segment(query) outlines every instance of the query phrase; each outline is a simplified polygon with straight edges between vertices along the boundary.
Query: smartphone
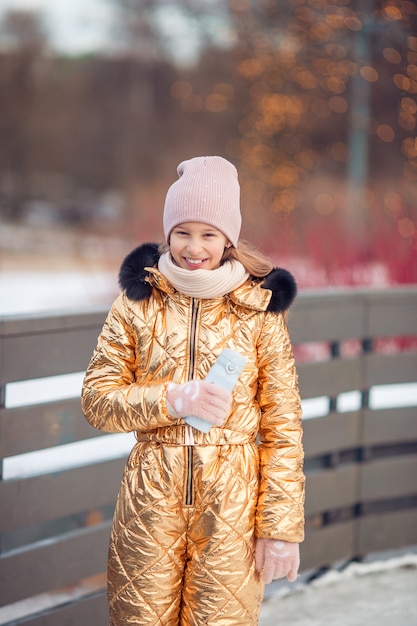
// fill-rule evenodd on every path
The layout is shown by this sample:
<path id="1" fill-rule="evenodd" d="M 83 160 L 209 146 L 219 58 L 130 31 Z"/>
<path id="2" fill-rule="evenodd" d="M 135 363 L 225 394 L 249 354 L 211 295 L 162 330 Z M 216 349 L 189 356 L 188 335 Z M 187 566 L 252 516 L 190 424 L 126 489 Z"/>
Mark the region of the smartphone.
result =
<path id="1" fill-rule="evenodd" d="M 205 379 L 208 382 L 214 383 L 222 387 L 231 392 L 233 389 L 246 363 L 246 358 L 239 353 L 231 349 L 225 348 L 218 357 L 216 361 L 209 371 Z M 188 416 L 184 419 L 187 424 L 203 432 L 208 433 L 212 425 L 211 423 L 196 416 Z"/>

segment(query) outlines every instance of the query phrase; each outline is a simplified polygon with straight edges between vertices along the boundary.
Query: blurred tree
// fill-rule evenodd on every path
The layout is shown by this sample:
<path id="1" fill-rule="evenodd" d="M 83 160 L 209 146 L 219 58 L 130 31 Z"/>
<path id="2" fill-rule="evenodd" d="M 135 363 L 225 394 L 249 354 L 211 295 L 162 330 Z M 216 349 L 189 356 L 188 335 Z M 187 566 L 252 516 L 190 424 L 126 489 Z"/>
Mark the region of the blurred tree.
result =
<path id="1" fill-rule="evenodd" d="M 38 15 L 19 12 L 2 23 L 0 62 L 0 192 L 7 186 L 13 201 L 6 217 L 21 217 L 28 198 L 46 199 L 63 220 L 99 226 L 102 193 L 119 188 L 127 199 L 128 212 L 120 211 L 118 222 L 103 227 L 141 240 L 160 236 L 160 212 L 167 186 L 175 177 L 175 167 L 180 160 L 199 154 L 221 154 L 234 160 L 240 171 L 245 230 L 243 234 L 277 257 L 300 254 L 328 268 L 329 281 L 337 281 L 339 268 L 353 268 L 357 261 L 387 261 L 398 269 L 398 276 L 417 279 L 417 235 L 416 208 L 417 152 L 415 138 L 417 107 L 417 10 L 415 2 L 387 0 L 208 0 L 109 0 L 120 9 L 116 42 L 103 55 L 68 57 L 51 55 Z"/>
<path id="2" fill-rule="evenodd" d="M 116 20 L 115 28 L 119 42 L 117 49 L 125 55 L 150 62 L 160 59 L 169 59 L 179 63 L 184 62 L 192 65 L 196 62 L 200 52 L 214 45 L 231 44 L 223 35 L 227 18 L 227 5 L 221 0 L 165 0 L 110 0 L 118 10 L 118 20 Z"/>
<path id="3" fill-rule="evenodd" d="M 10 201 L 7 205 L 9 213 L 17 219 L 22 213 L 28 196 L 29 180 L 34 158 L 32 136 L 34 132 L 34 109 L 38 92 L 38 82 L 40 67 L 40 61 L 47 48 L 48 43 L 46 33 L 39 14 L 28 11 L 8 11 L 0 24 L 0 45 L 9 51 L 4 61 L 0 75 L 0 108 L 2 112 L 0 130 L 0 144 L 2 148 L 0 159 L 0 168 L 8 173 L 7 186 L 9 190 Z"/>
<path id="4" fill-rule="evenodd" d="M 396 186 L 407 156 L 401 142 L 404 132 L 398 123 L 398 108 L 402 100 L 402 126 L 412 127 L 412 95 L 415 91 L 416 59 L 412 57 L 417 23 L 417 8 L 414 2 L 383 0 L 291 0 L 284 2 L 268 0 L 228 0 L 239 43 L 236 67 L 236 83 L 247 87 L 248 99 L 239 127 L 241 140 L 233 146 L 236 158 L 240 159 L 245 181 L 244 197 L 249 198 L 249 204 L 258 207 L 257 213 L 247 208 L 252 231 L 264 239 L 275 230 L 274 245 L 283 251 L 296 250 L 335 266 L 334 256 L 344 263 L 375 258 L 376 249 L 372 241 L 375 231 L 375 205 L 379 182 L 386 176 Z M 390 71 L 394 59 L 402 65 L 403 73 Z M 414 154 L 410 138 L 408 156 Z M 411 179 L 412 165 L 404 173 Z M 346 180 L 350 179 L 350 194 L 346 188 Z M 259 219 L 260 211 L 266 216 L 265 220 Z"/>

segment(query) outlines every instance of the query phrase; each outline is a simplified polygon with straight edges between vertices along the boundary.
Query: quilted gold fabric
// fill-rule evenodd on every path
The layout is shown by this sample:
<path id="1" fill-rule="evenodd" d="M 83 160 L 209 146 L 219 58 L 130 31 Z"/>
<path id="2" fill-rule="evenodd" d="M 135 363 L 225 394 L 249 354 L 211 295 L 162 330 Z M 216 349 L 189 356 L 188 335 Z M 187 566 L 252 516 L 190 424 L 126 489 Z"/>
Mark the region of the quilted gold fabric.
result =
<path id="1" fill-rule="evenodd" d="M 304 487 L 301 415 L 297 376 L 284 314 L 266 311 L 272 293 L 251 279 L 224 299 L 198 300 L 181 295 L 155 269 L 150 271 L 151 297 L 135 302 L 122 293 L 115 301 L 105 323 L 85 377 L 82 398 L 84 414 L 92 426 L 108 432 L 136 432 L 137 441 L 127 461 L 116 507 L 109 549 L 108 588 L 111 624 L 115 626 L 138 625 L 190 626 L 208 624 L 212 626 L 257 625 L 263 587 L 254 567 L 254 540 L 256 536 L 302 542 Z M 165 389 L 170 381 L 178 383 L 204 377 L 225 346 L 245 355 L 246 364 L 233 393 L 233 405 L 224 427 L 214 427 L 206 434 L 195 430 L 167 414 Z"/>

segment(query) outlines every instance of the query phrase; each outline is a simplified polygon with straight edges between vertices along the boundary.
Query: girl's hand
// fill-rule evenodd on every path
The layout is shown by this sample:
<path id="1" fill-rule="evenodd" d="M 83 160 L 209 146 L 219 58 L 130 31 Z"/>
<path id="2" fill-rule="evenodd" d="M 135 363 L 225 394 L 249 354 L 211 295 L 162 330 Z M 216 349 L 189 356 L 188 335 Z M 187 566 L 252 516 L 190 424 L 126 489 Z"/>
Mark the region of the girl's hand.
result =
<path id="1" fill-rule="evenodd" d="M 207 421 L 216 426 L 221 426 L 228 415 L 232 398 L 231 393 L 218 385 L 200 380 L 194 380 L 181 384 L 170 383 L 167 388 L 167 397 L 168 411 L 173 413 L 175 417 L 182 417 L 195 416 Z"/>
<path id="2" fill-rule="evenodd" d="M 256 539 L 255 554 L 255 566 L 257 571 L 262 572 L 262 578 L 265 584 L 269 583 L 274 579 L 282 578 L 286 576 L 289 582 L 294 582 L 297 578 L 300 561 L 299 548 L 299 543 L 290 542 L 279 540 L 259 538 Z"/>

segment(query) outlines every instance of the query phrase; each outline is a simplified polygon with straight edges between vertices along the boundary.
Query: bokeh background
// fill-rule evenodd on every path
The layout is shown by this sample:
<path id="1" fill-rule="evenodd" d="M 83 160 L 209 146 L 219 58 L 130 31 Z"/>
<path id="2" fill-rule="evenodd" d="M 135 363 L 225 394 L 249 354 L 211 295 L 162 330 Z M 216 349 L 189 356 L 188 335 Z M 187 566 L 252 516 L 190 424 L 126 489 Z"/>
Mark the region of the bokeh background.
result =
<path id="1" fill-rule="evenodd" d="M 35 274 L 42 273 L 48 287 L 58 294 L 48 306 L 108 301 L 117 290 L 117 270 L 126 252 L 144 241 L 162 241 L 162 208 L 167 187 L 175 180 L 178 162 L 202 154 L 219 154 L 236 163 L 240 176 L 244 222 L 242 235 L 294 273 L 301 288 L 367 285 L 376 286 L 417 282 L 417 4 L 408 0 L 88 0 L 31 0 L 0 0 L 0 267 L 3 277 L 0 299 L 19 309 L 13 294 L 36 285 Z M 59 295 L 71 275 L 74 283 L 90 276 L 91 280 L 81 294 L 66 284 L 67 301 Z"/>

